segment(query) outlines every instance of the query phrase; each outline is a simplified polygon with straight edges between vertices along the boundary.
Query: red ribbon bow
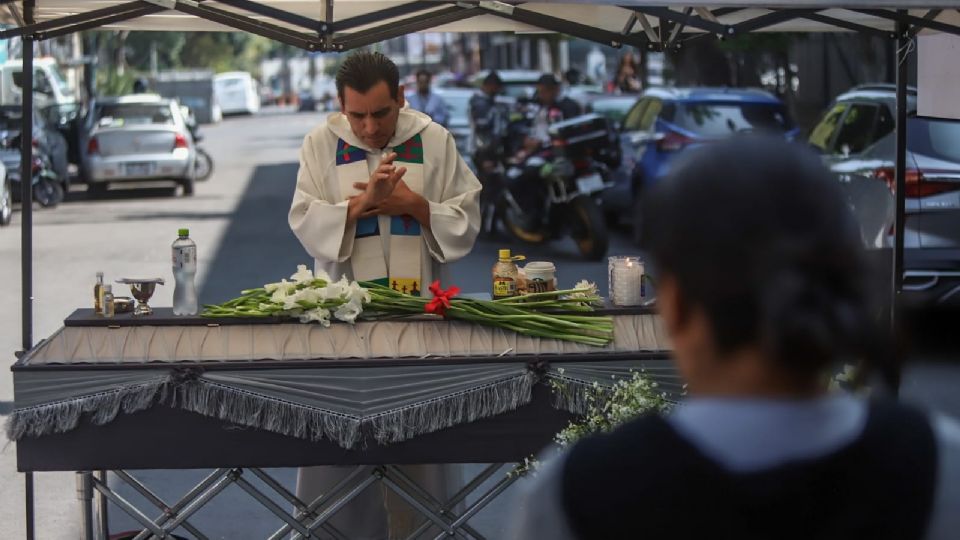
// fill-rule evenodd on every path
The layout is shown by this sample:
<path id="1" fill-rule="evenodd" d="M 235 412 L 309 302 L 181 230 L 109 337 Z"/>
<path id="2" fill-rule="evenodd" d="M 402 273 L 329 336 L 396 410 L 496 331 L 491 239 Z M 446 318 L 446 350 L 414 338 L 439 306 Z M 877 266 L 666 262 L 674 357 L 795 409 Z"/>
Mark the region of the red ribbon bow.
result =
<path id="1" fill-rule="evenodd" d="M 425 312 L 442 316 L 445 316 L 447 309 L 451 307 L 451 299 L 460 293 L 460 288 L 455 286 L 451 287 L 445 291 L 441 289 L 439 280 L 432 283 L 428 288 L 433 295 L 433 299 L 425 305 Z"/>

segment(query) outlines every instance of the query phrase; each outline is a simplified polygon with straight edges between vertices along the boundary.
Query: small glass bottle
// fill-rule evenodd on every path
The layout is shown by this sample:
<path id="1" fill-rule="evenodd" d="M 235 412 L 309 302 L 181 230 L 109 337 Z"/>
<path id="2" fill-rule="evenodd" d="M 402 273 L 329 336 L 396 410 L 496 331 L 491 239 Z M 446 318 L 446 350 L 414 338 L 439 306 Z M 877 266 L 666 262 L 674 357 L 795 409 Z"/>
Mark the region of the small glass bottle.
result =
<path id="1" fill-rule="evenodd" d="M 493 286 L 493 299 L 498 299 L 512 297 L 518 295 L 519 270 L 514 262 L 518 260 L 524 260 L 525 256 L 511 256 L 511 251 L 508 249 L 500 249 L 498 255 L 498 262 L 494 265 L 492 270 Z"/>
<path id="2" fill-rule="evenodd" d="M 96 282 L 94 288 L 94 310 L 96 315 L 103 315 L 103 296 L 104 276 L 104 272 L 96 272 Z"/>
<path id="3" fill-rule="evenodd" d="M 102 313 L 105 318 L 110 318 L 114 317 L 115 313 L 114 296 L 112 292 L 112 285 L 107 284 L 103 285 L 102 300 Z"/>

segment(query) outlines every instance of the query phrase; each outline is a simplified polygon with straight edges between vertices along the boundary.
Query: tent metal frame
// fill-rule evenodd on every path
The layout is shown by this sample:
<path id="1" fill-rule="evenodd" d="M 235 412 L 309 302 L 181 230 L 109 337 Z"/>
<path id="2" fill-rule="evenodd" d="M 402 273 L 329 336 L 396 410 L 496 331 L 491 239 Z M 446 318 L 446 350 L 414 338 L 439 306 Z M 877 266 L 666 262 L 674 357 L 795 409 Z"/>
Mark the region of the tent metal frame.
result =
<path id="1" fill-rule="evenodd" d="M 721 39 L 766 29 L 791 20 L 800 19 L 897 41 L 896 100 L 896 208 L 891 291 L 891 321 L 897 327 L 903 280 L 903 242 L 905 207 L 906 119 L 907 60 L 911 51 L 910 43 L 922 29 L 960 36 L 960 26 L 935 20 L 943 9 L 932 9 L 920 18 L 903 9 L 848 9 L 848 11 L 896 23 L 894 31 L 890 32 L 821 13 L 827 8 L 768 8 L 768 12 L 735 24 L 720 23 L 719 17 L 742 11 L 742 7 L 715 8 L 687 7 L 681 11 L 661 6 L 622 5 L 632 13 L 622 32 L 617 33 L 522 8 L 522 2 L 510 3 L 490 0 L 416 1 L 334 22 L 333 17 L 335 0 L 323 0 L 323 20 L 316 20 L 253 0 L 217 0 L 239 11 L 221 9 L 201 0 L 137 0 L 36 23 L 37 0 L 0 0 L 24 25 L 0 31 L 0 39 L 20 37 L 23 42 L 23 88 L 33 88 L 33 43 L 150 15 L 171 9 L 313 52 L 340 52 L 366 46 L 383 40 L 482 15 L 491 15 L 614 47 L 626 45 L 653 50 L 679 49 L 688 40 L 711 34 Z M 22 350 L 29 351 L 33 346 L 33 257 L 32 184 L 24 180 L 21 184 L 22 216 L 21 239 L 22 303 Z M 26 539 L 35 539 L 33 475 L 25 472 Z M 30 179 L 33 150 L 29 138 L 23 137 L 21 151 L 21 178 Z M 78 473 L 79 487 L 95 486 L 102 492 L 106 484 L 90 478 L 90 473 Z M 32 133 L 32 114 L 23 114 L 21 133 Z M 23 109 L 33 109 L 33 92 L 23 92 Z M 895 392 L 899 385 L 899 364 L 890 378 Z M 658 27 L 655 31 L 649 18 L 657 19 Z M 637 21 L 643 28 L 634 32 Z M 347 32 L 360 27 L 369 27 L 358 31 Z"/>

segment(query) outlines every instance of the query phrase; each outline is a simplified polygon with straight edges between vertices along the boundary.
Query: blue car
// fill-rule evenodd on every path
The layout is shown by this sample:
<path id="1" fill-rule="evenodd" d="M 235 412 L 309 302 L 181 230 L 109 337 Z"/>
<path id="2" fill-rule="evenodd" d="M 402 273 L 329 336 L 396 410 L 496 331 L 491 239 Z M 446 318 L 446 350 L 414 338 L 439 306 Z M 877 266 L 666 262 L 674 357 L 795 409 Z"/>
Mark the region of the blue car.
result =
<path id="1" fill-rule="evenodd" d="M 689 148 L 743 132 L 775 132 L 792 140 L 800 133 L 783 102 L 771 94 L 760 90 L 720 88 L 656 88 L 645 91 L 624 117 L 621 127 L 622 164 L 613 175 L 614 186 L 603 193 L 604 208 L 611 218 L 627 217 L 634 225 L 633 232 L 634 239 L 639 242 L 642 227 L 639 209 L 645 190 L 659 181 L 667 174 L 674 158 Z"/>

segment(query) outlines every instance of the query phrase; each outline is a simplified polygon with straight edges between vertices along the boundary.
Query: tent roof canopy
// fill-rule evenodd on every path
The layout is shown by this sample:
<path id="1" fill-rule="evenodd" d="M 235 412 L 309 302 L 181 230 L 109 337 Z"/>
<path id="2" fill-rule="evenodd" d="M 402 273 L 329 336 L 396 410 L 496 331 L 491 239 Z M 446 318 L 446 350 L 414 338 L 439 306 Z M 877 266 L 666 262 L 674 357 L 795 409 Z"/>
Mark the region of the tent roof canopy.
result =
<path id="1" fill-rule="evenodd" d="M 34 24 L 20 26 L 0 32 L 0 37 L 28 35 L 41 40 L 95 28 L 171 31 L 238 30 L 254 33 L 310 51 L 344 51 L 414 32 L 558 32 L 612 46 L 629 45 L 653 49 L 681 46 L 685 40 L 707 35 L 732 36 L 755 31 L 795 32 L 857 31 L 894 39 L 897 20 L 917 30 L 960 34 L 960 10 L 956 10 L 956 0 L 795 0 L 791 1 L 693 0 L 696 4 L 665 0 L 631 0 L 508 2 L 482 0 L 417 0 L 413 1 L 369 0 L 2 0 L 14 21 L 22 22 L 25 10 L 34 4 Z"/>

